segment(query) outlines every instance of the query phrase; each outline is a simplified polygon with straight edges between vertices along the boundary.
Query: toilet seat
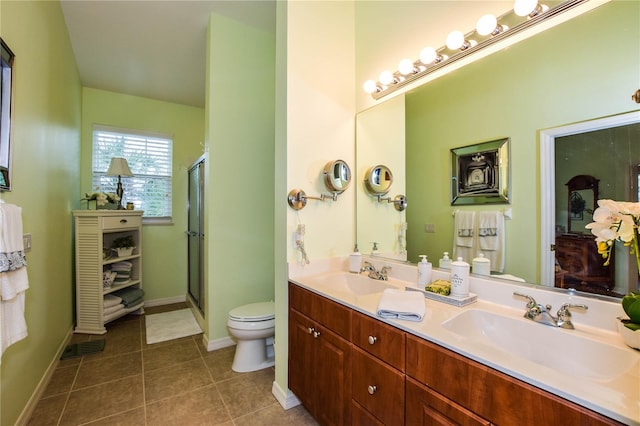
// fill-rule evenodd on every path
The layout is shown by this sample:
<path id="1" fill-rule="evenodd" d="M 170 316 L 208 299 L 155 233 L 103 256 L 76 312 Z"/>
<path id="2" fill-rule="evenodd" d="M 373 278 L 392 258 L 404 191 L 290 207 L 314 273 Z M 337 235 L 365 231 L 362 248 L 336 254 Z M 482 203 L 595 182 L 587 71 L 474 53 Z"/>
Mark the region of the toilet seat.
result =
<path id="1" fill-rule="evenodd" d="M 248 304 L 233 309 L 229 312 L 228 319 L 236 322 L 258 322 L 275 320 L 275 307 L 274 302 L 263 302 Z"/>

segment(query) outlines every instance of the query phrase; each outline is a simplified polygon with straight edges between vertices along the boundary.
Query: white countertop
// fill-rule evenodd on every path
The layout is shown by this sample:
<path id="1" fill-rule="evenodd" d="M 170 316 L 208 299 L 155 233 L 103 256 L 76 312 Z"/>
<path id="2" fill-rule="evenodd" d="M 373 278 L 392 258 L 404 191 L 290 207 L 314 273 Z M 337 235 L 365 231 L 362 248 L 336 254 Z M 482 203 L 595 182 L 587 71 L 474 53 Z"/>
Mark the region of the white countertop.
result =
<path id="1" fill-rule="evenodd" d="M 422 321 L 418 322 L 379 318 L 376 314 L 380 293 L 359 296 L 318 284 L 323 280 L 330 279 L 332 274 L 348 274 L 348 260 L 341 258 L 316 261 L 314 266 L 289 265 L 289 280 L 308 289 L 410 333 L 435 343 L 483 364 L 629 425 L 640 425 L 640 352 L 626 346 L 617 332 L 616 318 L 624 313 L 619 302 L 589 298 L 552 291 L 542 286 L 471 276 L 471 292 L 478 295 L 478 300 L 470 305 L 458 307 L 425 298 L 426 313 Z M 479 344 L 454 333 L 442 326 L 443 322 L 467 310 L 481 310 L 520 319 L 525 311 L 526 300 L 512 295 L 514 291 L 531 295 L 539 304 L 550 304 L 556 309 L 563 303 L 582 303 L 590 306 L 587 312 L 573 311 L 574 331 L 534 324 L 540 327 L 548 327 L 551 332 L 571 334 L 618 347 L 638 358 L 623 373 L 611 379 L 603 379 L 578 376 L 563 372 L 512 354 L 491 345 Z M 383 264 L 393 266 L 388 283 L 398 287 L 415 286 L 416 266 L 369 258 L 378 269 Z M 576 355 L 568 355 L 569 351 L 549 350 L 549 357 L 571 356 L 576 362 L 580 361 Z M 432 279 L 448 279 L 448 271 L 434 268 Z M 603 359 L 602 363 L 616 363 L 617 359 Z"/>

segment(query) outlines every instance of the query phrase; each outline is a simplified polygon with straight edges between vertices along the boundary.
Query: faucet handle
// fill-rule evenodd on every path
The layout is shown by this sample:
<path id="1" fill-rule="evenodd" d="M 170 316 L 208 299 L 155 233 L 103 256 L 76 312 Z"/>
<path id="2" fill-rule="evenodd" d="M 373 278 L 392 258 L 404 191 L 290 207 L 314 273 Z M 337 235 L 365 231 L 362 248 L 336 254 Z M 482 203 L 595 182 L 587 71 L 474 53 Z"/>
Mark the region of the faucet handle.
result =
<path id="1" fill-rule="evenodd" d="M 528 295 L 517 292 L 513 292 L 513 295 L 524 298 L 526 298 L 528 299 L 527 308 L 530 309 L 536 308 L 538 304 L 537 303 L 533 297 Z"/>
<path id="2" fill-rule="evenodd" d="M 571 317 L 571 313 L 568 309 L 573 309 L 588 310 L 588 306 L 583 304 L 576 304 L 564 303 L 558 311 L 557 313 L 558 319 L 568 319 Z"/>

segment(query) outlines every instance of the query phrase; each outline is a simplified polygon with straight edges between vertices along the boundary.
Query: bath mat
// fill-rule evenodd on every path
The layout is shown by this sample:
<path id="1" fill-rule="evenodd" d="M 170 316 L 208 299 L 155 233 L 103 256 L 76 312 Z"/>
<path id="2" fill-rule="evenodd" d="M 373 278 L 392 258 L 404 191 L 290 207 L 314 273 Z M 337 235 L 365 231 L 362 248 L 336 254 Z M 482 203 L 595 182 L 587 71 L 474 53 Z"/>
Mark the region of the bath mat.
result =
<path id="1" fill-rule="evenodd" d="M 202 331 L 195 319 L 190 309 L 179 310 L 149 315 L 145 315 L 146 331 L 146 340 L 147 344 L 157 343 L 201 333 Z"/>

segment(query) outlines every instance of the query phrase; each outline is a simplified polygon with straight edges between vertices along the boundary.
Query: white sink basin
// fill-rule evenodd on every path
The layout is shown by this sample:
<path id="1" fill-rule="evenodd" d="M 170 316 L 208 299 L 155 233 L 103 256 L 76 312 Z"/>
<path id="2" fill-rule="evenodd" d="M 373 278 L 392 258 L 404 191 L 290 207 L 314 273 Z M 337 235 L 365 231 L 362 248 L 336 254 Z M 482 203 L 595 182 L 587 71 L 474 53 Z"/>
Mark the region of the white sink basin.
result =
<path id="1" fill-rule="evenodd" d="M 486 345 L 569 375 L 601 381 L 610 380 L 622 374 L 638 361 L 638 354 L 626 349 L 577 335 L 577 330 L 565 330 L 541 324 L 519 317 L 511 317 L 477 309 L 465 311 L 442 323 L 443 327 L 459 336 L 470 340 L 477 344 Z"/>
<path id="2" fill-rule="evenodd" d="M 334 273 L 315 276 L 304 280 L 318 288 L 356 296 L 364 296 L 374 294 L 381 293 L 388 288 L 398 288 L 401 286 L 392 284 L 390 281 L 377 280 L 369 278 L 365 273 L 361 274 L 345 273 Z"/>

